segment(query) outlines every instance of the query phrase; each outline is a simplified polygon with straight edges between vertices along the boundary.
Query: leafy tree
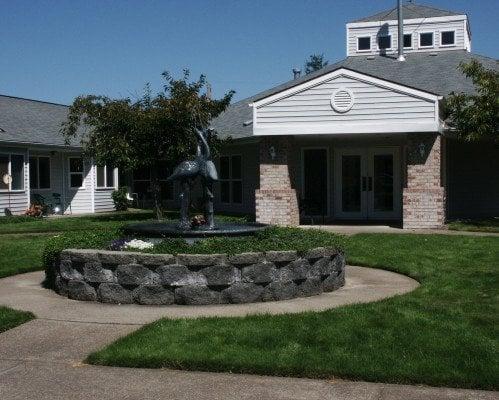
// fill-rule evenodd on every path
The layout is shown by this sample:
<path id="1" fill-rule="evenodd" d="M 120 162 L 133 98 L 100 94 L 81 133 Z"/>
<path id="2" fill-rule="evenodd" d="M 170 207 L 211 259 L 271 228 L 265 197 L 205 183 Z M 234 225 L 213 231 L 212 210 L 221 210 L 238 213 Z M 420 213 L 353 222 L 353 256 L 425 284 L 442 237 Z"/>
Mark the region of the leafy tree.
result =
<path id="1" fill-rule="evenodd" d="M 453 93 L 446 99 L 443 105 L 445 118 L 448 120 L 450 127 L 455 129 L 458 136 L 469 141 L 475 141 L 481 139 L 491 139 L 496 142 L 499 142 L 498 122 L 499 112 L 499 73 L 495 70 L 486 68 L 475 59 L 468 63 L 461 63 L 459 68 L 466 76 L 472 80 L 476 90 L 475 94 Z"/>
<path id="2" fill-rule="evenodd" d="M 90 95 L 77 97 L 69 109 L 68 119 L 62 126 L 61 131 L 68 142 L 74 138 L 80 139 L 86 157 L 92 157 L 97 164 L 107 164 L 116 166 L 125 170 L 131 170 L 142 167 L 150 168 L 152 190 L 157 217 L 161 218 L 161 205 L 158 169 L 166 163 L 172 167 L 193 153 L 196 145 L 196 137 L 193 132 L 194 128 L 207 128 L 211 120 L 227 108 L 234 93 L 230 91 L 218 100 L 212 99 L 203 92 L 207 82 L 202 74 L 197 81 L 189 81 L 189 70 L 184 70 L 183 78 L 175 79 L 166 71 L 162 75 L 165 81 L 163 91 L 153 96 L 148 84 L 143 96 L 136 101 L 129 98 L 113 99 L 103 96 Z M 215 155 L 222 142 L 214 134 L 209 139 Z"/>
<path id="3" fill-rule="evenodd" d="M 325 67 L 328 63 L 328 61 L 324 59 L 324 54 L 312 54 L 309 58 L 305 63 L 305 72 L 307 75 L 313 72 L 321 69 Z"/>

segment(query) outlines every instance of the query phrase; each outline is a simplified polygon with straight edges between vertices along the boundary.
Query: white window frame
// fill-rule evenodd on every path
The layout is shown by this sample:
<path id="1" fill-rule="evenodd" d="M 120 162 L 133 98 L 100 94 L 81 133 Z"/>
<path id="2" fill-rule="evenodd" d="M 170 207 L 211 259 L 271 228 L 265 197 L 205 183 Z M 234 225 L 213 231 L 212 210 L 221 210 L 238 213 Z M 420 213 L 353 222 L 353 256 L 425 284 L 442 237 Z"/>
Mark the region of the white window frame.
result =
<path id="1" fill-rule="evenodd" d="M 377 38 L 376 42 L 378 51 L 388 51 L 393 50 L 393 35 L 391 34 L 386 34 L 388 35 L 383 35 L 377 36 Z M 380 48 L 379 43 L 379 39 L 382 38 L 386 38 L 386 37 L 390 38 L 390 47 L 386 48 Z"/>
<path id="2" fill-rule="evenodd" d="M 229 202 L 222 201 L 221 190 L 220 191 L 220 203 L 225 205 L 229 205 L 242 206 L 244 203 L 244 198 L 243 175 L 243 158 L 242 154 L 238 153 L 233 153 L 235 154 L 223 155 L 219 157 L 220 159 L 224 157 L 229 158 L 229 178 L 225 179 L 219 178 L 220 184 L 223 182 L 229 182 Z M 232 157 L 239 157 L 241 161 L 241 178 L 232 178 Z M 233 182 L 241 182 L 241 202 L 236 203 L 233 199 Z"/>
<path id="3" fill-rule="evenodd" d="M 455 47 L 456 45 L 456 30 L 449 29 L 449 30 L 440 31 L 439 33 L 440 39 L 440 47 Z M 451 31 L 454 35 L 454 42 L 451 44 L 443 44 L 442 41 L 443 33 L 451 33 Z"/>
<path id="4" fill-rule="evenodd" d="M 37 166 L 36 187 L 31 188 L 31 178 L 30 181 L 30 189 L 38 191 L 46 190 L 47 191 L 51 191 L 52 189 L 52 173 L 51 162 L 51 158 L 50 156 L 38 155 L 29 155 L 30 165 L 31 168 L 31 159 L 36 159 Z M 40 188 L 40 176 L 39 159 L 42 158 L 48 158 L 49 162 L 49 178 L 50 186 L 47 188 Z"/>
<path id="5" fill-rule="evenodd" d="M 107 164 L 103 166 L 100 166 L 96 165 L 95 168 L 95 188 L 99 190 L 114 189 L 118 188 L 117 187 L 117 168 L 113 168 L 113 181 L 114 181 L 112 186 L 109 186 L 107 180 L 107 168 L 108 168 Z M 104 186 L 98 186 L 98 174 L 97 169 L 99 168 L 104 168 Z"/>
<path id="6" fill-rule="evenodd" d="M 419 35 L 418 41 L 418 45 L 420 49 L 430 49 L 435 47 L 435 32 L 433 31 L 428 31 L 424 32 L 420 32 Z M 432 34 L 432 45 L 426 46 L 421 45 L 421 36 L 425 34 Z"/>
<path id="7" fill-rule="evenodd" d="M 8 172 L 7 172 L 11 177 L 12 175 L 12 155 L 18 155 L 23 157 L 23 188 L 21 189 L 12 189 L 12 183 L 13 182 L 9 183 L 9 188 L 7 189 L 0 189 L 0 193 L 5 193 L 10 192 L 17 193 L 21 193 L 26 191 L 26 158 L 24 153 L 19 153 L 14 152 L 10 153 L 0 153 L 0 155 L 4 156 L 8 156 L 9 161 L 8 162 Z M 0 179 L 4 178 L 0 175 Z"/>
<path id="8" fill-rule="evenodd" d="M 372 50 L 372 37 L 370 36 L 358 36 L 357 39 L 357 52 L 371 52 Z M 365 39 L 368 38 L 369 40 L 369 49 L 359 49 L 359 40 L 361 39 Z"/>
<path id="9" fill-rule="evenodd" d="M 406 50 L 410 50 L 414 48 L 414 42 L 413 33 L 404 33 L 402 38 L 403 44 L 405 46 L 402 47 Z M 405 38 L 405 36 L 410 36 L 411 38 L 411 45 L 408 47 L 407 48 L 404 44 Z"/>
<path id="10" fill-rule="evenodd" d="M 79 157 L 75 156 L 73 157 L 68 157 L 68 181 L 70 189 L 75 190 L 85 190 L 85 163 L 82 157 Z M 81 159 L 82 163 L 82 172 L 71 172 L 71 159 Z M 72 186 L 71 183 L 71 176 L 73 175 L 81 175 L 82 179 L 82 183 L 81 186 Z"/>

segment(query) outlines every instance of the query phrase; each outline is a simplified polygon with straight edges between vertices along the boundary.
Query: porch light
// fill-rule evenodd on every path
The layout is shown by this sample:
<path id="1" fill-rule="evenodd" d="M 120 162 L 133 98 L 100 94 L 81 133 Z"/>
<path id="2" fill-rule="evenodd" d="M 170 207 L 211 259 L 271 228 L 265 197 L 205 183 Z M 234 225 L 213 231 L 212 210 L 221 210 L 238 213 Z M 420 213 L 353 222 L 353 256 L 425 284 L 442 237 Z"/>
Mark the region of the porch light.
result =
<path id="1" fill-rule="evenodd" d="M 269 149 L 269 155 L 273 161 L 274 159 L 275 161 L 275 159 L 277 155 L 277 154 L 276 150 L 274 146 L 270 146 Z"/>
<path id="2" fill-rule="evenodd" d="M 420 143 L 418 147 L 419 149 L 419 153 L 421 157 L 422 158 L 423 158 L 426 152 L 425 145 L 424 143 Z"/>

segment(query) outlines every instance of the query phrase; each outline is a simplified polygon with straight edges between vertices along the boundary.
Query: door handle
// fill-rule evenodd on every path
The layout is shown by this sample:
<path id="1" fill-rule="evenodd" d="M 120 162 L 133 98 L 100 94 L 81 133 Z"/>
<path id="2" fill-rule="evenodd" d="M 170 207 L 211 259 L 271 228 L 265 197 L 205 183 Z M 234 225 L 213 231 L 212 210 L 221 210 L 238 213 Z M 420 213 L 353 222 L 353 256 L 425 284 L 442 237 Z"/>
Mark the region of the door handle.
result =
<path id="1" fill-rule="evenodd" d="M 366 191 L 367 189 L 367 177 L 363 176 L 362 179 L 362 191 Z"/>
<path id="2" fill-rule="evenodd" d="M 373 189 L 373 179 L 372 177 L 368 177 L 368 191 L 372 191 Z"/>

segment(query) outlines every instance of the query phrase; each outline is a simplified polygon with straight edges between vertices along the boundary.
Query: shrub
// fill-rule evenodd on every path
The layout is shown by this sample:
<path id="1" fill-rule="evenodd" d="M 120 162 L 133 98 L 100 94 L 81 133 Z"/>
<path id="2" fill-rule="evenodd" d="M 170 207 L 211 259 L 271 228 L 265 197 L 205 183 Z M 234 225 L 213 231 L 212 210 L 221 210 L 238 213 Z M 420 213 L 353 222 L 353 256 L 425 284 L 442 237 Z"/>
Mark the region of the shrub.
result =
<path id="1" fill-rule="evenodd" d="M 127 187 L 122 187 L 112 192 L 112 199 L 114 203 L 116 211 L 125 211 L 129 208 L 130 202 L 127 197 L 128 191 Z"/>

